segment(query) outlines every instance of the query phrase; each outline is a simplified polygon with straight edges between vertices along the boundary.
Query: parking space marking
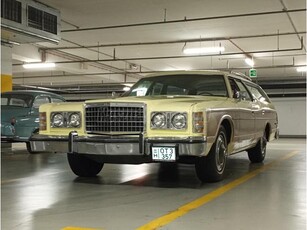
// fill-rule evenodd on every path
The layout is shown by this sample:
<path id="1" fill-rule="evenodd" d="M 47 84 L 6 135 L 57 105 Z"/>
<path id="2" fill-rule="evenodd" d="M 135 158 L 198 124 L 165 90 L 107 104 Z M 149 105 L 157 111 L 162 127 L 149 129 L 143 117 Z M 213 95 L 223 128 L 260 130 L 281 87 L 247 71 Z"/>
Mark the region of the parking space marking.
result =
<path id="1" fill-rule="evenodd" d="M 153 220 L 150 222 L 136 229 L 137 230 L 154 230 L 164 226 L 195 209 L 196 209 L 217 198 L 236 187 L 253 178 L 262 172 L 267 170 L 276 164 L 280 163 L 280 162 L 290 158 L 294 156 L 300 152 L 298 151 L 293 151 L 280 158 L 267 164 L 260 168 L 248 173 L 241 177 L 203 196 L 191 202 L 186 204 L 171 212 L 165 215 Z"/>

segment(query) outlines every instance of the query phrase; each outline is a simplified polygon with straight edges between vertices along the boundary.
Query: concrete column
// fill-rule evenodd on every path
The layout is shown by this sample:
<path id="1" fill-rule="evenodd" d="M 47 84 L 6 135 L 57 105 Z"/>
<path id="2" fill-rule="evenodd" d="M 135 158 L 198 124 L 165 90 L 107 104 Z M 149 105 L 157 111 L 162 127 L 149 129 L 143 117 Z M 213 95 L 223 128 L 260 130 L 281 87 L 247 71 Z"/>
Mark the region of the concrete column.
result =
<path id="1" fill-rule="evenodd" d="M 1 45 L 1 93 L 3 92 L 12 91 L 12 48 L 7 46 Z"/>

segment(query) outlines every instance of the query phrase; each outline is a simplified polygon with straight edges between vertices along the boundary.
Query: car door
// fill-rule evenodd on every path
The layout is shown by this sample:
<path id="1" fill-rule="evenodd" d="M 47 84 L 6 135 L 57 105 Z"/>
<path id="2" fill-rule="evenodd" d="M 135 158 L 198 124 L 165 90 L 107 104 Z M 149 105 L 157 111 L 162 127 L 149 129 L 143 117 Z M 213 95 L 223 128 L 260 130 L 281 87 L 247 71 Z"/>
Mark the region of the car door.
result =
<path id="1" fill-rule="evenodd" d="M 253 101 L 251 95 L 241 80 L 234 78 L 230 78 L 230 84 L 233 91 L 236 102 L 238 112 L 239 122 L 239 134 L 238 141 L 239 139 L 238 149 L 243 149 L 255 141 L 255 114 L 259 109 L 259 105 Z"/>
<path id="2" fill-rule="evenodd" d="M 266 123 L 266 122 L 270 120 L 272 110 L 268 107 L 268 103 L 269 105 L 270 101 L 266 94 L 256 85 L 249 83 L 244 84 L 246 85 L 248 89 L 251 93 L 253 97 L 254 103 L 256 103 L 259 105 L 259 109 L 255 112 L 255 125 L 256 137 L 261 137 L 263 134 L 265 129 Z"/>
<path id="3" fill-rule="evenodd" d="M 46 103 L 50 103 L 50 98 L 46 95 L 40 95 L 35 97 L 33 101 L 32 106 L 27 115 L 19 119 L 15 126 L 15 134 L 21 138 L 27 140 L 31 135 L 35 129 L 39 127 L 39 114 L 38 109 L 39 105 Z"/>

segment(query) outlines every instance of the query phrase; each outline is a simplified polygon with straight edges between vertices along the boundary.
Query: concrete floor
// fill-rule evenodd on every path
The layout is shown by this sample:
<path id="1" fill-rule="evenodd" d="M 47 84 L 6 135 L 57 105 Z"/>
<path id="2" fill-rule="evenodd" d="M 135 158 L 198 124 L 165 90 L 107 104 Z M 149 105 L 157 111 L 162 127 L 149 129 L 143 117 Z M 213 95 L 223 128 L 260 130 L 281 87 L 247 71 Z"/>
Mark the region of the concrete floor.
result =
<path id="1" fill-rule="evenodd" d="M 1 160 L 1 193 L 2 197 L 1 216 L 1 230 L 76 230 L 90 229 L 111 230 L 155 229 L 172 230 L 198 230 L 202 229 L 219 230 L 265 230 L 306 230 L 306 139 L 282 139 L 268 144 L 267 157 L 264 164 L 250 164 L 245 151 L 229 158 L 227 169 L 227 175 L 224 181 L 212 184 L 201 184 L 196 177 L 193 165 L 180 165 L 167 169 L 158 164 L 128 165 L 105 165 L 98 177 L 89 179 L 78 178 L 70 171 L 65 154 L 48 154 L 44 153 L 32 155 L 27 153 L 24 144 L 13 144 L 12 150 L 8 149 L 2 149 Z M 160 216 L 165 222 L 160 222 L 160 227 L 156 228 Z"/>

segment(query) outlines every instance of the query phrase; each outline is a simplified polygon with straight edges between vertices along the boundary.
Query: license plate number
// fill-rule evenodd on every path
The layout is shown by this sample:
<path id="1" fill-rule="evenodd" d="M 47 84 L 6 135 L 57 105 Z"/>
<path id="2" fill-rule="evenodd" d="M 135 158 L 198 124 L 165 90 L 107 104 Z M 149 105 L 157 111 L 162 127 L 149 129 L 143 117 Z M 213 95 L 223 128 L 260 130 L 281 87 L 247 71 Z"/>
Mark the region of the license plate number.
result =
<path id="1" fill-rule="evenodd" d="M 152 147 L 152 160 L 157 161 L 176 161 L 176 154 L 175 147 Z"/>

